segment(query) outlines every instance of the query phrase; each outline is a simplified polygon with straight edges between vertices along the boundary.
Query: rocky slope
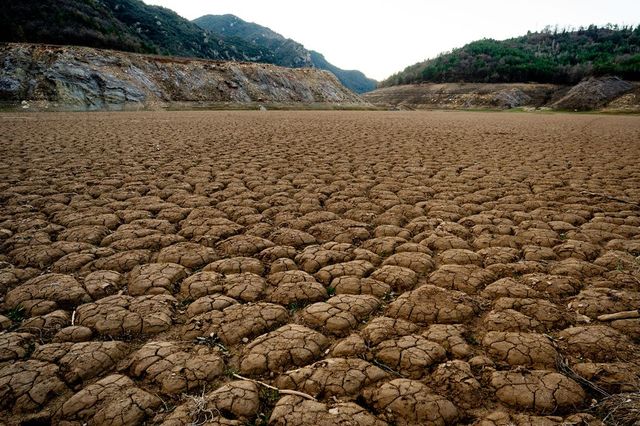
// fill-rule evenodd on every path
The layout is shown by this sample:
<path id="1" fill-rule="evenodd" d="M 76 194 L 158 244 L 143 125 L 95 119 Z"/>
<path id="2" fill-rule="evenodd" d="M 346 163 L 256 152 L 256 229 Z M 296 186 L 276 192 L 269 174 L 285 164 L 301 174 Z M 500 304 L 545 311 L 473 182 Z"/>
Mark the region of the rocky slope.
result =
<path id="1" fill-rule="evenodd" d="M 226 60 L 265 63 L 294 68 L 314 67 L 330 71 L 349 89 L 358 93 L 375 89 L 377 83 L 360 72 L 343 70 L 327 62 L 322 55 L 307 50 L 300 44 L 258 24 L 246 22 L 233 15 L 206 15 L 191 22 L 167 8 L 149 5 L 140 0 L 22 0 L 9 2 L 0 9 L 0 42 L 31 43 L 84 46 L 140 53 L 219 60 Z"/>
<path id="2" fill-rule="evenodd" d="M 207 104 L 230 103 L 244 104 L 253 102 L 268 104 L 321 104 L 346 106 L 352 104 L 363 105 L 362 99 L 341 85 L 332 73 L 316 69 L 292 69 L 266 64 L 227 62 L 152 56 L 87 48 L 21 44 L 0 45 L 0 61 L 3 65 L 0 75 L 0 101 L 5 105 L 39 106 L 78 110 L 147 108 L 162 107 L 177 103 L 203 103 Z"/>
<path id="3" fill-rule="evenodd" d="M 604 77 L 602 78 L 589 78 L 572 87 L 563 85 L 518 83 L 487 84 L 479 83 L 431 83 L 385 87 L 363 95 L 365 100 L 377 106 L 404 109 L 478 109 L 541 108 L 548 108 L 560 110 L 609 110 L 640 111 L 640 98 L 637 92 L 640 87 L 639 83 L 627 82 L 615 77 Z"/>

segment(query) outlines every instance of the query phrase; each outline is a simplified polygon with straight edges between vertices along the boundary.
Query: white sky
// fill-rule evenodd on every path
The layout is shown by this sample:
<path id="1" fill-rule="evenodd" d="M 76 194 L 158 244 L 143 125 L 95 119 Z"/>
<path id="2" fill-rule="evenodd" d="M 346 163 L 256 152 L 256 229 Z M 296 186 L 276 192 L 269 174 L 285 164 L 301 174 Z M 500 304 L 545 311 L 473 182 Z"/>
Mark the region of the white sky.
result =
<path id="1" fill-rule="evenodd" d="M 323 54 L 329 62 L 343 69 L 358 69 L 374 79 L 381 80 L 415 63 L 481 38 L 503 39 L 525 34 L 527 30 L 538 30 L 547 25 L 572 26 L 613 23 L 637 25 L 640 21 L 640 0 L 450 0 L 446 1 L 420 0 L 313 0 L 143 0 L 149 4 L 160 5 L 171 9 L 186 18 L 193 19 L 206 14 L 233 14 L 247 21 L 258 23 Z"/>

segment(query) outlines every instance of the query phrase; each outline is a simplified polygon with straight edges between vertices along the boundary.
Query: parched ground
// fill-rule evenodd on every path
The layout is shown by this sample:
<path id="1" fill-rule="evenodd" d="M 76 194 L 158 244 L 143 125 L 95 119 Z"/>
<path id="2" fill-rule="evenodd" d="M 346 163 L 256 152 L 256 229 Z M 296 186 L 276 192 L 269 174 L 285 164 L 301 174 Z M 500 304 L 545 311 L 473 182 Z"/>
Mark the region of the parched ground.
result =
<path id="1" fill-rule="evenodd" d="M 181 112 L 0 115 L 0 413 L 7 424 L 45 424 L 376 425 L 571 425 L 626 424 L 620 406 L 640 400 L 640 182 L 640 118 L 628 116 L 437 112 Z"/>

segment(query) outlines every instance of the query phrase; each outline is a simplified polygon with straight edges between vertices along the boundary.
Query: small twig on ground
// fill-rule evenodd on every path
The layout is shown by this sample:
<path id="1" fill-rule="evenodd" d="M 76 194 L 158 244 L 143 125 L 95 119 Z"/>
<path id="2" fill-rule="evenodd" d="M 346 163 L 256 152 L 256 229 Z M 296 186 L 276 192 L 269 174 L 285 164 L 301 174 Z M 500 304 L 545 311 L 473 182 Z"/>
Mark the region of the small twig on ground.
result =
<path id="1" fill-rule="evenodd" d="M 397 371 L 393 370 L 392 368 L 381 362 L 377 360 L 373 360 L 372 363 L 378 367 L 382 369 L 399 377 L 405 377 Z"/>
<path id="2" fill-rule="evenodd" d="M 605 398 L 594 407 L 596 412 L 601 416 L 603 421 L 606 425 L 625 426 L 632 426 L 636 425 L 640 416 L 640 392 L 633 392 L 618 394 Z"/>
<path id="3" fill-rule="evenodd" d="M 600 321 L 610 321 L 624 319 L 631 319 L 640 318 L 640 309 L 635 310 L 627 311 L 601 315 L 596 318 Z"/>
<path id="4" fill-rule="evenodd" d="M 259 385 L 276 391 L 282 394 L 286 394 L 298 396 L 314 401 L 318 401 L 314 397 L 308 394 L 298 391 L 285 389 L 281 389 L 260 381 L 244 377 L 236 373 L 233 373 L 232 376 L 240 380 L 244 380 L 252 382 Z"/>
<path id="5" fill-rule="evenodd" d="M 572 379 L 580 384 L 584 387 L 588 388 L 606 398 L 611 396 L 609 393 L 594 383 L 578 374 L 570 367 L 568 362 L 566 358 L 559 356 L 556 360 L 556 364 L 559 371 L 568 377 Z"/>
<path id="6" fill-rule="evenodd" d="M 623 203 L 633 205 L 639 208 L 640 208 L 640 203 L 635 202 L 622 199 L 610 196 L 606 194 L 602 194 L 584 190 L 579 192 L 581 193 L 581 194 L 608 199 L 614 201 Z"/>

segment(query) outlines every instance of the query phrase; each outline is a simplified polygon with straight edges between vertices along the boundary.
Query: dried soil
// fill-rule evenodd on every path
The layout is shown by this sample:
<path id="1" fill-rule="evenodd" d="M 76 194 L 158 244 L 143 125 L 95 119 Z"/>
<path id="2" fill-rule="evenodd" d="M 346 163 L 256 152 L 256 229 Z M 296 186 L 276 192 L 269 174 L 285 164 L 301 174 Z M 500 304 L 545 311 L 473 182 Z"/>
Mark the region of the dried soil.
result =
<path id="1" fill-rule="evenodd" d="M 383 112 L 267 112 L 182 112 L 71 114 L 0 114 L 0 409 L 7 424 L 201 424 L 508 425 L 599 424 L 590 403 L 604 399 L 595 387 L 615 397 L 637 393 L 640 379 L 640 318 L 601 316 L 637 309 L 640 302 L 640 119 L 630 116 Z M 281 393 L 256 383 L 255 379 L 282 389 Z"/>

